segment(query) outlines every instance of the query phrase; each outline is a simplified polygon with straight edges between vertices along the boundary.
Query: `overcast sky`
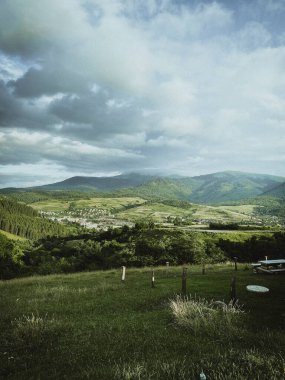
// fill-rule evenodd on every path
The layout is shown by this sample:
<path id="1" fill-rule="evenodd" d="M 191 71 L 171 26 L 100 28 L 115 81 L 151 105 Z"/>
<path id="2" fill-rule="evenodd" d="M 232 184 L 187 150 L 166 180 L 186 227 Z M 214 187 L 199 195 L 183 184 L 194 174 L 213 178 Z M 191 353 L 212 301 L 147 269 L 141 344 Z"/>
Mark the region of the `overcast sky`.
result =
<path id="1" fill-rule="evenodd" d="M 281 175 L 285 175 L 285 0 L 222 0 L 218 1 L 176 0 L 0 0 L 0 187 L 13 186 L 25 186 L 50 183 L 76 175 L 98 176 L 134 172 L 162 174 L 177 174 L 190 176 L 226 170 L 236 170 Z"/>

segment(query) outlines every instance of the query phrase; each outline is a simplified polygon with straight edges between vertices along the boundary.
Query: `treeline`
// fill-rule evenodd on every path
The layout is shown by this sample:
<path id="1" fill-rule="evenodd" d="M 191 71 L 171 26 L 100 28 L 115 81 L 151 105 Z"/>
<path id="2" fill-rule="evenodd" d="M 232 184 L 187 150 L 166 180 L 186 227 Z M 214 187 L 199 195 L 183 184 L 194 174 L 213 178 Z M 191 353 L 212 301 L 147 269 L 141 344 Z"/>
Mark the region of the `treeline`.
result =
<path id="1" fill-rule="evenodd" d="M 26 273 L 26 269 L 24 269 L 24 264 L 22 260 L 24 253 L 23 253 L 25 249 L 31 248 L 28 240 L 23 242 L 19 241 L 13 241 L 7 238 L 7 237 L 0 233 L 0 279 L 8 279 L 16 277 L 22 275 Z"/>
<path id="2" fill-rule="evenodd" d="M 194 209 L 194 211 L 196 210 L 192 203 L 188 201 L 184 200 L 162 200 L 160 203 L 174 207 L 181 208 L 187 210 Z"/>
<path id="3" fill-rule="evenodd" d="M 8 191 L 6 189 L 6 192 L 2 191 L 3 194 L 7 197 L 13 200 L 18 202 L 22 202 L 28 204 L 34 203 L 51 199 L 65 200 L 66 201 L 84 199 L 90 199 L 90 197 L 94 197 L 99 195 L 97 193 L 89 192 L 89 193 L 77 191 L 61 190 L 53 191 L 49 190 L 41 191 L 28 190 Z"/>
<path id="4" fill-rule="evenodd" d="M 2 212 L 6 212 L 12 214 L 22 214 L 30 217 L 34 217 L 38 216 L 38 212 L 32 208 L 26 205 L 7 199 L 3 198 L 4 199 L 0 199 L 0 211 Z"/>
<path id="5" fill-rule="evenodd" d="M 67 235 L 67 228 L 57 222 L 42 218 L 37 212 L 37 211 L 28 206 L 11 200 L 5 199 L 0 199 L 0 229 L 16 235 L 24 237 L 28 239 L 34 239 L 36 240 L 41 238 L 54 235 Z"/>
<path id="6" fill-rule="evenodd" d="M 285 258 L 285 232 L 275 232 L 272 236 L 254 235 L 250 238 L 244 241 L 234 241 L 223 239 L 219 239 L 218 246 L 222 249 L 226 256 L 232 259 L 236 256 L 240 262 L 256 262 L 259 260 L 264 259 L 266 255 L 268 259 L 272 259 Z"/>
<path id="7" fill-rule="evenodd" d="M 16 265 L 16 269 L 11 270 L 10 276 L 37 274 L 64 273 L 102 269 L 117 268 L 123 265 L 135 267 L 163 265 L 168 262 L 172 265 L 190 264 L 194 263 L 201 264 L 207 264 L 218 263 L 238 257 L 238 262 L 255 262 L 267 256 L 271 258 L 279 258 L 284 255 L 285 233 L 275 233 L 271 237 L 259 236 L 253 236 L 247 240 L 236 242 L 224 239 L 220 239 L 213 235 L 172 230 L 164 230 L 157 228 L 151 223 L 146 225 L 141 223 L 132 228 L 125 226 L 119 229 L 98 233 L 91 233 L 75 237 L 55 237 L 51 239 L 42 239 L 31 247 L 24 249 L 21 256 Z"/>
<path id="8" fill-rule="evenodd" d="M 240 225 L 237 223 L 224 223 L 214 222 L 210 222 L 209 225 L 209 229 L 214 230 L 223 230 L 242 231 L 246 231 L 251 230 L 254 228 L 254 230 L 266 230 L 270 227 L 266 226 L 256 226 L 255 224 L 253 228 L 253 226 L 247 225 Z"/>

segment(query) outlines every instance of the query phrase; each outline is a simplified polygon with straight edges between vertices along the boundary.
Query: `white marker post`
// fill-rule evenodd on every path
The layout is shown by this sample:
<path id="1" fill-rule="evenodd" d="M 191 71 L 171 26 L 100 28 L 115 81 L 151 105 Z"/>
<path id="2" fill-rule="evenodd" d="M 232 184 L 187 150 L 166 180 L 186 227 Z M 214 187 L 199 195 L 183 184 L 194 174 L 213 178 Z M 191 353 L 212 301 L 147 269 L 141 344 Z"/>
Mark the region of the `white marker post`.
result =
<path id="1" fill-rule="evenodd" d="M 126 271 L 126 267 L 124 266 L 122 266 L 122 282 L 126 281 L 125 280 Z"/>
<path id="2" fill-rule="evenodd" d="M 155 281 L 154 270 L 152 270 L 152 274 L 151 287 L 154 288 L 155 286 Z"/>

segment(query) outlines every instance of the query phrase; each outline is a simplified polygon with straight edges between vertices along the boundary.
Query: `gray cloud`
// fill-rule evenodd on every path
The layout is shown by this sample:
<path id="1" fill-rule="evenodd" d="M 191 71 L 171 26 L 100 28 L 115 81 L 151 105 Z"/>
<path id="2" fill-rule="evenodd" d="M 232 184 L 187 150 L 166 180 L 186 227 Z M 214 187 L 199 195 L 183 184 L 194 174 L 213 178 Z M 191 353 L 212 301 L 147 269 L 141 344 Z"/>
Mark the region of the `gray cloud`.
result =
<path id="1" fill-rule="evenodd" d="M 91 139 L 95 139 L 107 134 L 118 134 L 133 133 L 142 130 L 144 126 L 144 120 L 142 113 L 142 109 L 131 100 L 120 98 L 114 98 L 102 91 L 98 91 L 96 94 L 89 92 L 77 96 L 71 95 L 66 95 L 60 99 L 52 102 L 49 108 L 50 112 L 55 115 L 63 121 L 87 126 L 87 138 Z M 85 133 L 81 129 L 81 133 Z"/>
<path id="2" fill-rule="evenodd" d="M 8 126 L 12 124 L 14 124 L 20 121 L 23 114 L 22 104 L 9 93 L 8 89 L 3 81 L 0 81 L 0 114 L 1 126 Z"/>
<path id="3" fill-rule="evenodd" d="M 68 72 L 63 68 L 59 67 L 52 67 L 45 69 L 39 69 L 31 68 L 20 78 L 15 81 L 11 81 L 9 85 L 14 88 L 14 92 L 16 96 L 26 98 L 36 98 L 45 95 L 53 95 L 59 93 L 72 93 L 83 90 L 86 86 L 86 80 L 84 76 L 76 73 Z"/>
<path id="4" fill-rule="evenodd" d="M 285 30 L 283 22 L 285 11 L 284 0 L 225 1 L 206 1 L 142 0 L 130 1 L 110 0 L 102 2 L 98 0 L 12 0 L 3 0 L 0 5 L 0 161 L 0 169 L 6 176 L 8 169 L 14 173 L 26 171 L 27 183 L 31 181 L 31 169 L 35 174 L 35 181 L 40 181 L 37 168 L 41 167 L 51 177 L 58 179 L 77 173 L 93 175 L 131 171 L 169 172 L 190 175 L 228 169 L 275 173 L 284 175 L 285 85 Z"/>

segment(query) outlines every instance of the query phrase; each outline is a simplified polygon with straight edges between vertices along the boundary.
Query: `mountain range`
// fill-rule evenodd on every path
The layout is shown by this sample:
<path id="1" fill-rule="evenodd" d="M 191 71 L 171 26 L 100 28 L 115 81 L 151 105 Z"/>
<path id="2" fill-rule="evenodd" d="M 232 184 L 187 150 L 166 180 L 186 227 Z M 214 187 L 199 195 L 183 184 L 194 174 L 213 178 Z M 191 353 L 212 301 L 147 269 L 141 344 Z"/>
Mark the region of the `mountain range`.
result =
<path id="1" fill-rule="evenodd" d="M 172 177 L 144 175 L 135 173 L 121 175 L 110 177 L 92 177 L 76 176 L 57 183 L 23 189 L 4 189 L 0 190 L 2 193 L 16 191 L 43 191 L 70 190 L 107 193 L 112 193 L 116 195 L 135 196 L 140 196 L 145 198 L 176 199 L 187 200 L 196 203 L 222 203 L 230 201 L 238 201 L 261 196 L 265 196 L 285 199 L 285 178 L 266 174 L 259 174 L 230 171 L 221 172 L 198 176 L 190 177 Z"/>

